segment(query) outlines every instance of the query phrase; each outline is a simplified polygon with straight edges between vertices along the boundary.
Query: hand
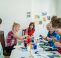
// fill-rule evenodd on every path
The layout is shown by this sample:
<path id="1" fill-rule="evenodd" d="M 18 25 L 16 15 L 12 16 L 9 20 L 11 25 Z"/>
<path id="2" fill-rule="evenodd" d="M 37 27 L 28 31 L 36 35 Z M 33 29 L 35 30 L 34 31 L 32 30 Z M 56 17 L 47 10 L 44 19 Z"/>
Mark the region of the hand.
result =
<path id="1" fill-rule="evenodd" d="M 54 37 L 51 39 L 56 41 L 56 38 Z"/>
<path id="2" fill-rule="evenodd" d="M 54 44 L 59 47 L 61 48 L 61 43 L 57 42 L 54 43 Z"/>
<path id="3" fill-rule="evenodd" d="M 35 44 L 36 43 L 39 41 L 37 39 L 33 39 L 35 40 Z"/>
<path id="4" fill-rule="evenodd" d="M 22 39 L 24 39 L 28 37 L 28 35 L 24 35 L 23 37 L 22 35 Z"/>
<path id="5" fill-rule="evenodd" d="M 49 42 L 51 40 L 48 36 L 47 39 Z"/>
<path id="6" fill-rule="evenodd" d="M 57 41 L 59 41 L 54 37 L 52 37 L 52 40 Z"/>
<path id="7" fill-rule="evenodd" d="M 42 35 L 40 36 L 44 39 L 47 37 Z"/>
<path id="8" fill-rule="evenodd" d="M 28 35 L 24 35 L 24 37 L 28 37 Z"/>
<path id="9" fill-rule="evenodd" d="M 28 38 L 30 38 L 32 37 L 28 35 Z"/>

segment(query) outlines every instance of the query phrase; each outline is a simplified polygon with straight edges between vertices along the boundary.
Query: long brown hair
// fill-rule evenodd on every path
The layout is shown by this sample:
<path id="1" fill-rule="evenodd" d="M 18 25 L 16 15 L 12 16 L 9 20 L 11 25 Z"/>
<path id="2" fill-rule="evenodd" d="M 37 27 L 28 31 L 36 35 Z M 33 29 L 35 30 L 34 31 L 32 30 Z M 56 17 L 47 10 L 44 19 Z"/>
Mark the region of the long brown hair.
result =
<path id="1" fill-rule="evenodd" d="M 33 25 L 33 29 L 32 30 L 35 30 L 35 26 L 34 22 L 31 22 L 29 25 L 28 31 L 29 30 L 31 30 L 30 27 L 32 25 Z"/>

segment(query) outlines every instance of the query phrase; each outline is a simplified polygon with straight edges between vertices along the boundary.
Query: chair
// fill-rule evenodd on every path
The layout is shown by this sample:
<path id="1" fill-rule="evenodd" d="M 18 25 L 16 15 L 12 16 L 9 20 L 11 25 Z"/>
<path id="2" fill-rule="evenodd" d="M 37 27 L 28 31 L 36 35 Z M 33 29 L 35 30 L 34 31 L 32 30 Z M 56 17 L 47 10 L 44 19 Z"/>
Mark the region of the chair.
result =
<path id="1" fill-rule="evenodd" d="M 22 36 L 25 35 L 26 29 L 23 29 L 22 32 Z"/>

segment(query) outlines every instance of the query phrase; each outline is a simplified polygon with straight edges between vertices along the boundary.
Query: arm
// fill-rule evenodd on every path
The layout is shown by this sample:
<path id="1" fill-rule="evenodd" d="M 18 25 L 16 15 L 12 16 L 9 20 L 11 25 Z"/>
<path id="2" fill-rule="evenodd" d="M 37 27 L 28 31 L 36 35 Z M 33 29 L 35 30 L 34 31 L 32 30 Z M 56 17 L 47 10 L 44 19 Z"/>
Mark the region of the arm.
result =
<path id="1" fill-rule="evenodd" d="M 48 37 L 47 36 L 47 40 L 50 41 L 52 39 Z"/>
<path id="2" fill-rule="evenodd" d="M 58 42 L 57 38 L 55 37 L 52 38 L 52 39 L 57 42 Z"/>
<path id="3" fill-rule="evenodd" d="M 55 45 L 61 48 L 61 43 L 57 42 L 55 42 Z"/>
<path id="4" fill-rule="evenodd" d="M 28 36 L 29 35 L 20 36 L 16 34 L 14 34 L 14 37 L 20 40 L 22 40 L 24 38 Z"/>
<path id="5" fill-rule="evenodd" d="M 51 40 L 50 36 L 50 32 L 49 31 L 46 38 L 49 42 Z"/>
<path id="6" fill-rule="evenodd" d="M 54 41 L 58 42 L 60 41 L 60 37 L 57 33 L 56 36 L 51 39 L 56 40 Z"/>
<path id="7" fill-rule="evenodd" d="M 57 41 L 60 41 L 60 36 L 58 34 L 56 35 Z"/>

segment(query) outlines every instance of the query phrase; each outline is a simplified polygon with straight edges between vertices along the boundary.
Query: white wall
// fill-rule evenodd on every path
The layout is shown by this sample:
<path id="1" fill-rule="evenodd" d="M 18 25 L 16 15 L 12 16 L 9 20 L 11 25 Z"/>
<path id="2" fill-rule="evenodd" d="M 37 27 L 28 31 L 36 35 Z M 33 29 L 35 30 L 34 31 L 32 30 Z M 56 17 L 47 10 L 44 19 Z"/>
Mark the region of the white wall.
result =
<path id="1" fill-rule="evenodd" d="M 57 16 L 60 17 L 61 17 L 61 12 L 60 14 L 61 10 L 61 0 L 57 0 L 57 4 L 56 2 L 57 6 Z"/>
<path id="2" fill-rule="evenodd" d="M 46 11 L 48 16 L 51 16 L 56 15 L 56 0 L 32 0 L 32 17 L 33 19 L 35 15 L 40 15 L 42 19 L 42 14 L 41 13 L 45 11 Z M 36 31 L 35 36 L 36 36 L 40 34 L 44 35 L 45 37 L 47 34 L 46 26 L 44 29 L 42 25 L 36 25 Z M 45 22 L 42 24 L 46 25 L 49 21 Z M 34 19 L 37 21 L 41 19 L 36 20 L 38 19 Z"/>
<path id="3" fill-rule="evenodd" d="M 5 36 L 11 28 L 12 25 L 14 21 L 15 21 L 21 24 L 21 29 L 26 28 L 28 25 L 30 21 L 34 21 L 36 19 L 33 19 L 33 16 L 36 14 L 40 14 L 42 10 L 43 12 L 44 10 L 48 12 L 48 15 L 53 16 L 51 15 L 56 15 L 56 4 L 55 6 L 56 2 L 55 0 L 0 0 L 0 17 L 2 18 L 3 22 L 1 26 L 0 25 L 0 29 L 5 31 Z M 29 10 L 32 14 L 32 18 L 26 18 L 26 14 Z M 37 27 L 39 31 L 41 29 Z"/>
<path id="4" fill-rule="evenodd" d="M 0 17 L 2 18 L 3 22 L 0 29 L 1 29 L 5 31 L 5 33 L 6 35 L 11 28 L 12 23 L 15 21 L 19 23 L 20 23 L 22 28 L 24 27 L 24 29 L 26 24 L 27 26 L 27 22 L 30 20 L 26 19 L 26 15 L 27 11 L 31 11 L 31 0 L 0 0 Z"/>
<path id="5" fill-rule="evenodd" d="M 48 14 L 49 15 L 51 16 L 56 15 L 56 0 L 32 0 L 32 16 L 34 16 L 36 14 L 40 14 L 41 16 L 41 12 L 46 11 Z"/>

